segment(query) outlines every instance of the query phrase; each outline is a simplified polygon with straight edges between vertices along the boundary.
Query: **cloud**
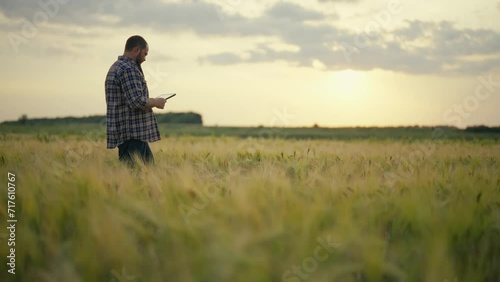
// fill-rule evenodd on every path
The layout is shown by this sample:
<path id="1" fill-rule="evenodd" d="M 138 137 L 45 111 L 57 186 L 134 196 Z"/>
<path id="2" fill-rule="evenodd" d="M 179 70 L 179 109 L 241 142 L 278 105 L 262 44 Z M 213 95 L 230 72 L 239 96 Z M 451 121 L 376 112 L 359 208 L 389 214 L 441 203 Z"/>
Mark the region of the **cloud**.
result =
<path id="1" fill-rule="evenodd" d="M 420 48 L 422 52 L 425 51 L 429 54 L 436 57 L 447 58 L 465 55 L 481 54 L 485 55 L 497 53 L 500 45 L 500 34 L 492 30 L 480 29 L 457 29 L 451 22 L 445 21 L 437 23 L 414 21 L 408 21 L 408 26 L 398 30 L 394 33 L 400 37 L 400 41 L 405 42 L 410 46 L 414 46 L 425 40 L 429 42 L 427 46 Z"/>
<path id="2" fill-rule="evenodd" d="M 300 52 L 280 52 L 260 46 L 248 51 L 251 55 L 247 58 L 240 58 L 240 62 L 254 62 L 286 60 L 299 65 L 312 67 L 314 61 L 317 60 L 324 64 L 328 70 L 335 70 L 347 68 L 365 70 L 377 68 L 410 73 L 477 73 L 490 71 L 496 67 L 500 58 L 497 46 L 500 46 L 500 34 L 492 30 L 480 29 L 458 29 L 452 23 L 445 21 L 439 23 L 416 21 L 407 21 L 407 25 L 386 34 L 379 32 L 368 35 L 328 26 L 312 26 L 302 25 L 292 26 L 288 29 L 284 29 L 277 35 L 283 41 L 300 47 Z M 204 60 L 211 61 L 211 56 L 205 56 Z M 362 45 L 356 44 L 356 40 L 364 41 Z M 471 60 L 465 58 L 468 57 L 477 57 Z"/>
<path id="3" fill-rule="evenodd" d="M 218 6 L 203 1 L 173 2 L 134 0 L 73 1 L 67 0 L 68 4 L 58 6 L 56 15 L 50 18 L 50 23 L 63 25 L 66 29 L 89 27 L 99 28 L 144 27 L 167 33 L 191 32 L 202 38 L 233 38 L 250 37 L 267 38 L 271 41 L 278 41 L 290 46 L 294 46 L 296 50 L 278 50 L 261 42 L 249 47 L 245 50 L 222 50 L 218 53 L 199 56 L 199 62 L 220 65 L 261 62 L 286 61 L 293 65 L 312 67 L 314 62 L 318 61 L 324 65 L 326 70 L 356 69 L 367 70 L 377 68 L 410 73 L 440 73 L 444 72 L 465 73 L 474 73 L 488 71 L 498 66 L 498 46 L 500 46 L 500 34 L 492 30 L 482 29 L 459 29 L 451 22 L 444 21 L 440 22 L 407 21 L 405 25 L 390 31 L 383 28 L 375 29 L 369 34 L 339 27 L 336 23 L 337 16 L 328 15 L 321 11 L 314 10 L 288 2 L 280 1 L 271 6 L 256 17 L 245 17 L 238 13 L 224 14 L 222 18 Z M 24 0 L 2 2 L 0 11 L 15 23 L 20 17 L 32 20 L 35 13 L 45 9 L 37 3 L 57 3 L 56 0 L 47 0 L 40 2 Z M 8 31 L 19 32 L 23 25 L 17 21 L 17 24 L 2 24 Z M 320 0 L 320 2 L 337 2 L 333 1 Z"/>
<path id="4" fill-rule="evenodd" d="M 294 21 L 315 20 L 320 20 L 325 19 L 325 15 L 319 12 L 309 10 L 305 9 L 300 6 L 293 4 L 282 2 L 278 2 L 267 11 L 267 16 L 274 19 L 285 19 Z"/>
<path id="5" fill-rule="evenodd" d="M 239 56 L 235 54 L 229 52 L 225 52 L 223 53 L 216 54 L 205 58 L 200 58 L 200 62 L 203 63 L 207 61 L 212 64 L 221 65 L 229 65 L 233 64 L 240 63 L 242 62 L 242 58 Z"/>
<path id="6" fill-rule="evenodd" d="M 323 3 L 337 3 L 341 2 L 350 3 L 355 3 L 360 1 L 358 0 L 318 0 L 318 2 Z"/>

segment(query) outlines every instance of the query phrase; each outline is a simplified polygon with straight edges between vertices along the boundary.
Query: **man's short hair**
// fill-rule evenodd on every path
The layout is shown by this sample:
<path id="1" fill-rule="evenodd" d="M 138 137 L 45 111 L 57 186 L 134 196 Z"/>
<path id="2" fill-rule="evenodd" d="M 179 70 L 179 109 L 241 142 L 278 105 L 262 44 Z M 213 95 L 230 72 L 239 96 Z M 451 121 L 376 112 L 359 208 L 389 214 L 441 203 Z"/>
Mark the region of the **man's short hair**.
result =
<path id="1" fill-rule="evenodd" d="M 148 44 L 147 43 L 144 38 L 138 35 L 133 35 L 135 36 L 131 36 L 126 42 L 125 49 L 125 51 L 132 51 L 133 48 L 138 47 L 141 49 L 142 49 L 146 48 Z"/>

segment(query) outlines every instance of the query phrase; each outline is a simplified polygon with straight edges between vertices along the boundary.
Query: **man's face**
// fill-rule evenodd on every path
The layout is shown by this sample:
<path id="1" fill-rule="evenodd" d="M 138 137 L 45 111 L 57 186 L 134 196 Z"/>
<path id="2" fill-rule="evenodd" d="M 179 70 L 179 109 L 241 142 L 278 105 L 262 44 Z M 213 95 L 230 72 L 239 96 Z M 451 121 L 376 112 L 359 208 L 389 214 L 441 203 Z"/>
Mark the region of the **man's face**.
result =
<path id="1" fill-rule="evenodd" d="M 141 50 L 138 46 L 137 49 L 137 51 L 138 53 L 136 57 L 136 61 L 138 64 L 142 64 L 145 60 L 146 62 L 146 57 L 148 54 L 149 48 L 147 45 L 146 48 L 142 49 Z"/>

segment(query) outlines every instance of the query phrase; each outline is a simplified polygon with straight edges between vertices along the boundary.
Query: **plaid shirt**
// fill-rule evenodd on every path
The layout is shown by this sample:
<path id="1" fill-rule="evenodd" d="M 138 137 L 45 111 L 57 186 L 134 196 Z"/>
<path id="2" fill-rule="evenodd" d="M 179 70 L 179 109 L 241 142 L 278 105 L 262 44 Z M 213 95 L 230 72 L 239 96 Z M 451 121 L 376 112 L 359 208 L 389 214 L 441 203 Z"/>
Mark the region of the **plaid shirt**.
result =
<path id="1" fill-rule="evenodd" d="M 161 139 L 155 115 L 151 109 L 144 109 L 149 95 L 147 84 L 140 66 L 137 62 L 125 56 L 119 56 L 117 61 L 110 68 L 105 81 L 105 87 L 107 110 L 107 148 L 111 149 L 124 142 L 130 139 L 137 139 L 146 142 L 153 142 Z"/>

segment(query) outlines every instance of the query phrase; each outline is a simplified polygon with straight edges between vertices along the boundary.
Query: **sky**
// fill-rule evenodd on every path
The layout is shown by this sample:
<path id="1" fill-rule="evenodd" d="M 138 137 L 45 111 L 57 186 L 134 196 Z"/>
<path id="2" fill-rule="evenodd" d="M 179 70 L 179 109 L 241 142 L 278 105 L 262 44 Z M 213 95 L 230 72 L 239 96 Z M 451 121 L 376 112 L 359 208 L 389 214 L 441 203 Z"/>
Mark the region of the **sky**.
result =
<path id="1" fill-rule="evenodd" d="M 108 69 L 123 52 L 126 39 L 135 34 L 143 36 L 149 44 L 149 53 L 143 66 L 151 97 L 174 92 L 178 95 L 169 100 L 163 110 L 155 109 L 156 113 L 193 111 L 201 114 L 205 125 L 218 126 L 266 126 L 291 127 L 316 125 L 328 127 L 363 126 L 423 126 L 446 125 L 462 128 L 475 125 L 500 126 L 500 20 L 500 0 L 459 1 L 451 0 L 418 1 L 414 0 L 246 0 L 193 0 L 189 1 L 159 0 L 95 0 L 89 1 L 67 0 L 9 0 L 0 2 L 0 57 L 4 67 L 0 69 L 0 121 L 15 120 L 25 113 L 29 118 L 102 115 L 106 113 L 104 82 Z"/>

